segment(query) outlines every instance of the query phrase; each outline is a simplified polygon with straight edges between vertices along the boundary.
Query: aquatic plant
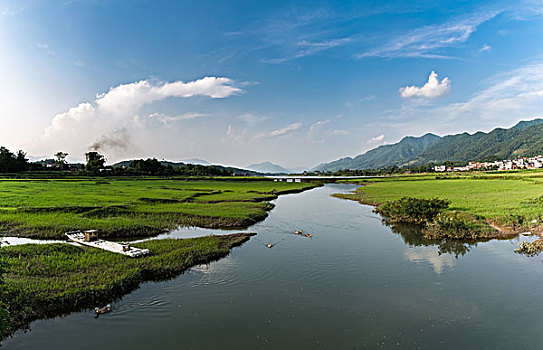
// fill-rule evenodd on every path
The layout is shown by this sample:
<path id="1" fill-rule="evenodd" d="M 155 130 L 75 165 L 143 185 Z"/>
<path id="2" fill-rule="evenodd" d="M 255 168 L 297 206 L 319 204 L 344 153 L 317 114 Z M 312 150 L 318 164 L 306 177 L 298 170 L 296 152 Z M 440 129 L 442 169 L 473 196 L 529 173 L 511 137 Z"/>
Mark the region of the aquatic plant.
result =
<path id="1" fill-rule="evenodd" d="M 516 247 L 515 252 L 520 254 L 524 254 L 528 256 L 534 256 L 540 254 L 543 250 L 543 240 L 541 239 L 540 239 L 533 242 L 523 242 L 519 243 L 517 249 Z"/>

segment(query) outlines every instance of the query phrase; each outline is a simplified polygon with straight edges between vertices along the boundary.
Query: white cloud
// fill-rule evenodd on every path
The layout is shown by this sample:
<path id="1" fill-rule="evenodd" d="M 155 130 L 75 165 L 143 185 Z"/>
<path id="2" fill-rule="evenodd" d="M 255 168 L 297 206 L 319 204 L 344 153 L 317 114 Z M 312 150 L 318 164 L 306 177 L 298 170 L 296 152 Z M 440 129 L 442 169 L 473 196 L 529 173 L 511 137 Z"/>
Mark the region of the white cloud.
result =
<path id="1" fill-rule="evenodd" d="M 485 44 L 478 50 L 481 52 L 490 51 L 492 48 L 492 46 L 487 44 Z"/>
<path id="2" fill-rule="evenodd" d="M 385 136 L 384 134 L 380 134 L 380 135 L 374 137 L 367 141 L 367 144 L 371 144 L 381 142 L 383 141 Z"/>
<path id="3" fill-rule="evenodd" d="M 283 128 L 272 131 L 269 134 L 269 136 L 273 137 L 283 135 L 296 130 L 302 127 L 302 123 L 297 122 L 289 125 Z"/>
<path id="4" fill-rule="evenodd" d="M 492 119 L 499 117 L 508 120 L 515 116 L 525 119 L 531 117 L 540 116 L 543 109 L 543 63 L 539 62 L 512 71 L 494 78 L 495 83 L 484 89 L 465 102 L 455 103 L 440 108 L 438 109 L 450 118 L 474 116 Z"/>
<path id="5" fill-rule="evenodd" d="M 493 12 L 487 12 L 482 15 L 474 16 L 451 21 L 440 25 L 432 25 L 416 28 L 403 35 L 396 35 L 384 44 L 357 55 L 356 58 L 377 57 L 388 57 L 392 58 L 403 57 L 451 58 L 453 57 L 440 54 L 438 50 L 446 47 L 450 47 L 468 40 L 481 24 L 488 21 L 497 16 L 500 12 L 497 11 Z"/>
<path id="6" fill-rule="evenodd" d="M 318 121 L 312 124 L 309 129 L 309 133 L 311 133 L 322 127 L 330 122 L 330 120 L 321 120 L 323 121 Z"/>
<path id="7" fill-rule="evenodd" d="M 333 130 L 333 134 L 336 135 L 347 135 L 348 133 L 348 131 L 340 129 L 335 129 L 337 130 Z"/>
<path id="8" fill-rule="evenodd" d="M 149 114 L 147 118 L 157 120 L 166 125 L 170 125 L 172 123 L 180 121 L 189 120 L 206 117 L 210 116 L 207 114 L 190 112 L 192 113 L 187 113 L 175 116 L 171 116 L 161 113 L 153 113 Z"/>
<path id="9" fill-rule="evenodd" d="M 462 132 L 489 131 L 497 126 L 509 127 L 521 120 L 531 119 L 543 116 L 543 62 L 536 62 L 525 66 L 493 77 L 487 80 L 484 87 L 470 97 L 462 101 L 443 105 L 405 104 L 400 109 L 388 111 L 390 120 L 395 120 L 393 125 L 388 123 L 383 125 L 401 130 L 401 135 L 418 134 L 422 132 L 432 132 L 440 134 L 448 134 Z"/>
<path id="10" fill-rule="evenodd" d="M 151 113 L 144 117 L 139 116 L 142 106 L 171 97 L 181 97 L 186 98 L 197 95 L 220 99 L 240 93 L 241 89 L 234 86 L 234 82 L 228 78 L 214 77 L 207 77 L 190 82 L 152 83 L 146 80 L 122 85 L 112 88 L 108 92 L 98 95 L 94 101 L 81 103 L 65 112 L 56 115 L 49 126 L 45 129 L 41 138 L 30 145 L 29 151 L 41 154 L 55 152 L 60 148 L 72 154 L 82 154 L 95 142 L 102 138 L 120 140 L 129 140 L 133 133 L 140 135 L 151 127 L 163 127 L 175 121 L 193 119 L 207 116 L 200 113 L 189 113 L 171 117 L 160 113 Z M 103 150 L 107 150 L 113 158 L 129 153 L 126 147 L 117 147 L 123 142 L 105 142 Z"/>
<path id="11" fill-rule="evenodd" d="M 57 53 L 55 51 L 51 49 L 49 45 L 45 43 L 39 43 L 35 45 L 37 46 L 36 47 L 44 52 L 49 55 L 53 56 Z"/>
<path id="12" fill-rule="evenodd" d="M 408 86 L 400 88 L 399 90 L 401 97 L 406 98 L 416 97 L 431 98 L 436 98 L 444 95 L 450 92 L 450 80 L 446 77 L 441 80 L 441 83 L 438 79 L 438 75 L 433 71 L 432 71 L 428 78 L 428 80 L 422 87 L 412 86 Z"/>
<path id="13" fill-rule="evenodd" d="M 298 41 L 295 45 L 296 49 L 294 53 L 288 56 L 278 58 L 266 59 L 262 59 L 261 62 L 266 63 L 277 64 L 282 63 L 304 57 L 313 55 L 319 52 L 343 45 L 353 41 L 353 38 L 340 38 L 325 40 L 318 42 L 312 42 L 305 40 Z"/>

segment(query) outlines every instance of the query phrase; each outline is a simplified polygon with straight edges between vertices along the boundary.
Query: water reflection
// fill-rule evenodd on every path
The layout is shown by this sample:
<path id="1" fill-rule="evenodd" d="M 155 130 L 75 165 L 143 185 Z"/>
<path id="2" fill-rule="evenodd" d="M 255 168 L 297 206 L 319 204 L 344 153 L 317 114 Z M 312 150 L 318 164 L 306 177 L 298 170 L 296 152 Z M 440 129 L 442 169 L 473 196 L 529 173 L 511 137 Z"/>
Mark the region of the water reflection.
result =
<path id="1" fill-rule="evenodd" d="M 405 255 L 408 261 L 413 262 L 425 262 L 429 263 L 436 274 L 441 274 L 444 270 L 445 267 L 451 268 L 455 266 L 457 258 L 450 254 L 436 254 L 436 250 L 435 247 L 423 246 L 425 247 L 413 247 L 405 251 Z"/>
<path id="2" fill-rule="evenodd" d="M 477 241 L 437 239 L 428 239 L 424 237 L 419 226 L 414 225 L 396 224 L 390 224 L 392 232 L 400 235 L 405 243 L 412 247 L 425 246 L 437 246 L 437 255 L 448 254 L 454 255 L 457 260 L 459 256 L 463 256 L 470 251 L 472 247 L 477 247 Z"/>

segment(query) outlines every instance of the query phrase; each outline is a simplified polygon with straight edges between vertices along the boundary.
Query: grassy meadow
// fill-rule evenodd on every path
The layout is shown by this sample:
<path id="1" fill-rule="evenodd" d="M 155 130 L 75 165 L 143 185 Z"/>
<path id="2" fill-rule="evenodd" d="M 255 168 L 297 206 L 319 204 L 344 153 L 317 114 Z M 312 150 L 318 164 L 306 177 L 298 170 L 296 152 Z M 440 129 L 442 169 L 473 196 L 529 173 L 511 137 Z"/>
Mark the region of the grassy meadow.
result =
<path id="1" fill-rule="evenodd" d="M 499 172 L 493 173 L 471 173 L 443 175 L 436 174 L 430 175 L 411 175 L 352 181 L 363 185 L 354 194 L 337 195 L 343 198 L 356 200 L 365 204 L 378 205 L 405 197 L 423 198 L 427 199 L 434 198 L 447 199 L 450 203 L 448 211 L 471 214 L 485 218 L 488 222 L 496 225 L 505 230 L 513 230 L 513 225 L 527 227 L 543 225 L 543 171 L 523 171 L 508 173 Z"/>
<path id="2" fill-rule="evenodd" d="M 211 236 L 179 240 L 169 239 L 148 241 L 133 245 L 142 248 L 148 248 L 151 254 L 140 258 L 132 258 L 102 250 L 65 244 L 28 244 L 1 248 L 4 267 L 3 300 L 8 304 L 10 313 L 8 333 L 23 327 L 33 320 L 88 308 L 106 303 L 136 289 L 142 281 L 167 279 L 178 275 L 190 267 L 215 260 L 227 255 L 232 247 L 240 245 L 251 237 L 251 232 L 221 236 Z M 0 333 L 0 340 L 7 335 Z"/>
<path id="3" fill-rule="evenodd" d="M 284 193 L 299 192 L 317 185 L 313 183 L 290 183 L 248 179 L 234 180 L 230 179 L 214 180 L 147 178 L 104 178 L 24 179 L 2 178 L 0 182 L 0 232 L 6 235 L 37 238 L 63 238 L 64 232 L 76 229 L 98 229 L 103 237 L 153 236 L 181 225 L 190 225 L 213 228 L 234 228 L 245 227 L 265 218 L 272 207 L 269 201 Z"/>

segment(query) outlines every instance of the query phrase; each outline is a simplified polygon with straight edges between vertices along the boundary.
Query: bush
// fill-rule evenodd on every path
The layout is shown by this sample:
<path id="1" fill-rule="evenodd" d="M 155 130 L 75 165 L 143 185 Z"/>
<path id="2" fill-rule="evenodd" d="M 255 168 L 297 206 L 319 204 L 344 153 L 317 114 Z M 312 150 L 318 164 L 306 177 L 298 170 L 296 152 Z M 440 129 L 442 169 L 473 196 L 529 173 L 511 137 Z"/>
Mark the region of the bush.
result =
<path id="1" fill-rule="evenodd" d="M 425 224 L 432 222 L 435 217 L 444 209 L 448 208 L 449 201 L 445 199 L 434 198 L 430 199 L 423 199 L 408 197 L 403 197 L 401 199 L 390 201 L 375 209 L 376 212 L 393 221 L 408 223 Z"/>
<path id="2" fill-rule="evenodd" d="M 444 212 L 438 214 L 434 219 L 432 223 L 427 226 L 425 230 L 425 237 L 432 239 L 439 238 L 462 239 L 475 239 L 486 238 L 495 234 L 495 229 L 489 226 L 484 218 L 465 213 L 451 212 Z"/>

